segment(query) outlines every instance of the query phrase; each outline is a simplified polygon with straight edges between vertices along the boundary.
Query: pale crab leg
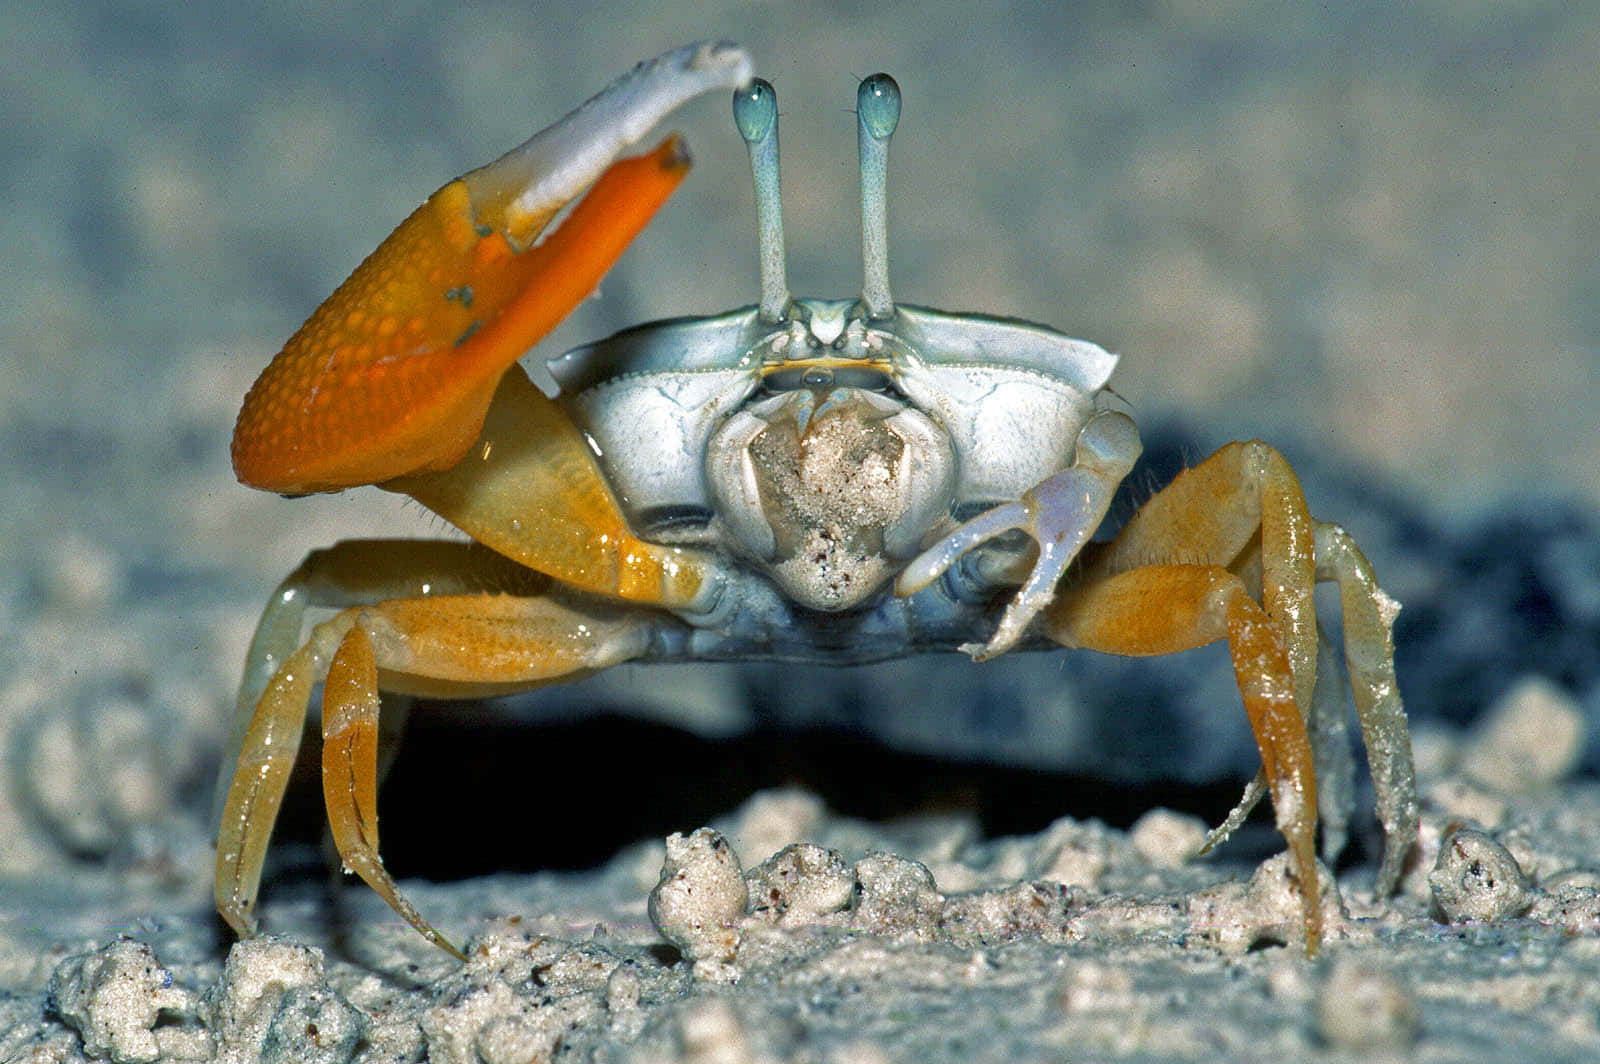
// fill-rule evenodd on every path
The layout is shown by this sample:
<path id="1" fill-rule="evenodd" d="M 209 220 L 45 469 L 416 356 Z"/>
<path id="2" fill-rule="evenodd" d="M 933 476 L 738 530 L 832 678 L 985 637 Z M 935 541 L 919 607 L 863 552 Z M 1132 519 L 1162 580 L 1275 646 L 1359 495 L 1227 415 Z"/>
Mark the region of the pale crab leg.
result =
<path id="1" fill-rule="evenodd" d="M 779 165 L 778 116 L 775 90 L 766 80 L 757 78 L 748 86 L 735 90 L 733 109 L 736 125 L 748 149 L 756 200 L 760 262 L 761 295 L 759 313 L 763 321 L 776 324 L 786 318 L 791 295 L 787 283 Z"/>
<path id="2" fill-rule="evenodd" d="M 1317 773 L 1321 850 L 1325 861 L 1331 868 L 1348 843 L 1350 823 L 1356 806 L 1356 768 L 1352 738 L 1348 729 L 1345 693 L 1349 688 L 1349 680 L 1325 631 L 1318 627 L 1317 680 L 1312 699 L 1312 711 L 1307 723 Z M 1387 838 L 1390 826 L 1384 826 Z"/>
<path id="3" fill-rule="evenodd" d="M 1092 417 L 1079 432 L 1072 465 L 1025 492 L 1020 500 L 994 507 L 960 527 L 913 560 L 902 571 L 895 584 L 896 595 L 908 596 L 928 585 L 967 552 L 1012 529 L 1024 530 L 1039 546 L 1038 556 L 1025 582 L 1008 605 L 989 643 L 964 645 L 960 648 L 980 662 L 1008 651 L 1023 635 L 1027 627 L 1052 599 L 1064 573 L 1105 516 L 1118 485 L 1125 478 L 1143 449 L 1133 420 L 1119 412 L 1105 411 Z"/>
<path id="4" fill-rule="evenodd" d="M 1379 819 L 1385 833 L 1384 852 L 1375 884 L 1379 898 L 1396 891 L 1409 853 L 1418 836 L 1419 815 L 1409 730 L 1395 675 L 1392 627 L 1400 605 L 1381 590 L 1368 560 L 1341 526 L 1317 521 L 1315 531 L 1317 579 L 1339 582 L 1346 664 L 1373 780 Z"/>
<path id="5" fill-rule="evenodd" d="M 314 628 L 311 638 L 285 661 L 265 689 L 244 735 L 223 805 L 218 832 L 214 890 L 218 912 L 240 936 L 255 932 L 254 909 L 268 843 L 299 749 L 311 692 L 356 616 L 351 611 Z"/>
<path id="6" fill-rule="evenodd" d="M 252 933 L 254 907 L 267 845 L 296 755 L 313 685 L 326 678 L 323 715 L 325 735 L 324 786 L 333 830 L 345 864 L 369 882 L 409 923 L 444 948 L 459 954 L 421 919 L 389 881 L 378 857 L 375 806 L 377 669 L 384 670 L 386 688 L 455 696 L 504 693 L 577 676 L 631 659 L 649 648 L 651 620 L 642 614 L 609 608 L 581 609 L 548 598 L 487 594 L 399 599 L 347 609 L 315 627 L 305 645 L 292 654 L 268 686 L 250 724 L 226 800 L 217 842 L 216 899 L 220 915 L 241 934 Z"/>
<path id="7" fill-rule="evenodd" d="M 714 88 L 734 88 L 750 78 L 749 57 L 730 45 L 699 45 L 677 50 L 640 67 L 522 146 L 440 189 L 367 258 L 290 340 L 253 386 L 241 410 L 233 442 L 234 471 L 248 485 L 286 493 L 329 491 L 451 465 L 472 445 L 500 375 L 583 299 L 687 172 L 688 159 L 679 139 L 670 138 L 650 155 L 613 163 L 616 154 L 683 101 Z M 591 182 L 595 185 L 555 234 L 536 246 L 533 241 L 561 208 Z"/>
<path id="8" fill-rule="evenodd" d="M 861 182 L 863 260 L 863 302 L 871 319 L 889 318 L 894 311 L 888 279 L 886 170 L 889 142 L 900 118 L 901 96 L 897 82 L 887 73 L 877 73 L 863 80 L 858 89 L 857 111 Z"/>

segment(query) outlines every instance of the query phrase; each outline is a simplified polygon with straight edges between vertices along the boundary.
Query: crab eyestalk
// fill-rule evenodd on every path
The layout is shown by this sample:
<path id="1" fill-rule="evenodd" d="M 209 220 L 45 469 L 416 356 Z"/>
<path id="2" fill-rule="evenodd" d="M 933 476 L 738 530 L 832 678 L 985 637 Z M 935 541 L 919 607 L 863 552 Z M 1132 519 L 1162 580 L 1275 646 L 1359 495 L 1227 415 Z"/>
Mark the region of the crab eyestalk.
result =
<path id="1" fill-rule="evenodd" d="M 759 78 L 734 92 L 733 111 L 736 124 L 748 150 L 756 198 L 761 286 L 760 315 L 763 321 L 777 324 L 787 316 L 790 293 L 786 282 L 785 243 L 781 205 L 778 140 L 778 116 L 775 91 L 768 81 Z"/>
<path id="2" fill-rule="evenodd" d="M 888 284 L 886 197 L 886 171 L 889 141 L 898 123 L 901 107 L 900 89 L 892 77 L 885 73 L 877 73 L 862 81 L 858 90 L 857 112 L 861 178 L 863 264 L 864 274 L 862 300 L 870 318 L 889 318 L 895 311 Z"/>

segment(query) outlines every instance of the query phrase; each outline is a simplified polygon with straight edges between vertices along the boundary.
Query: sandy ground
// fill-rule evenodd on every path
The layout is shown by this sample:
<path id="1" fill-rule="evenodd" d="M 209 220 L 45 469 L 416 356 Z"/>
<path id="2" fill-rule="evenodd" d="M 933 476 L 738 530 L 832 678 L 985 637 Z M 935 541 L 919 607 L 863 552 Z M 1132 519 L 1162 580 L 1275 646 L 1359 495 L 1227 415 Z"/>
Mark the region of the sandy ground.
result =
<path id="1" fill-rule="evenodd" d="M 1600 871 L 1593 866 L 1600 788 L 1546 779 L 1516 795 L 1467 776 L 1442 774 L 1427 788 L 1421 853 L 1398 898 L 1376 905 L 1359 871 L 1324 897 L 1325 944 L 1314 962 L 1298 947 L 1300 911 L 1280 856 L 1259 866 L 1184 860 L 1205 834 L 1202 820 L 1157 808 L 1121 832 L 1095 821 L 1059 820 L 1037 836 L 983 839 L 971 818 L 947 815 L 875 825 L 830 814 L 814 796 L 795 790 L 760 792 L 716 827 L 629 848 L 593 873 L 490 876 L 445 887 L 410 884 L 412 896 L 441 927 L 471 933 L 464 966 L 427 944 L 361 889 L 332 908 L 315 875 L 271 887 L 263 915 L 272 935 L 223 949 L 205 902 L 206 881 L 151 862 L 137 874 L 75 876 L 70 885 L 19 889 L 5 931 L 7 981 L 20 991 L 0 998 L 0 1052 L 6 1060 L 352 1060 L 521 1061 L 555 1059 L 700 1062 L 1399 1059 L 1430 1061 L 1592 1059 L 1600 1049 Z M 1471 745 L 1434 735 L 1425 747 L 1426 768 L 1443 758 L 1490 766 L 1551 720 L 1550 707 L 1521 702 Z M 104 928 L 126 918 L 125 935 L 109 937 Z"/>
<path id="2" fill-rule="evenodd" d="M 375 8 L 84 3 L 0 7 L 6 237 L 0 247 L 0 876 L 0 1059 L 538 1059 L 780 1061 L 1367 1058 L 1587 1060 L 1600 1052 L 1595 900 L 1600 752 L 1600 445 L 1592 429 L 1600 347 L 1596 15 L 1558 4 L 1355 6 L 1290 14 L 1273 5 L 1151 5 L 1134 12 L 860 6 L 538 14 L 519 4 Z M 235 485 L 225 456 L 233 414 L 249 382 L 303 317 L 428 191 L 548 123 L 634 61 L 708 35 L 740 40 L 781 94 L 792 287 L 844 296 L 857 284 L 854 78 L 887 68 L 907 98 L 891 162 L 891 269 L 902 300 L 1040 319 L 1124 353 L 1115 381 L 1149 437 L 1134 498 L 1227 439 L 1267 436 L 1301 469 L 1314 511 L 1349 526 L 1404 609 L 1397 632 L 1401 681 L 1417 730 L 1426 845 L 1393 906 L 1373 903 L 1370 825 L 1342 866 L 1324 955 L 1308 964 L 1291 941 L 1271 832 L 1259 826 L 1212 860 L 1177 861 L 1256 764 L 1224 656 L 1207 650 L 1163 662 L 1044 657 L 980 673 L 952 659 L 863 674 L 629 673 L 507 709 L 418 713 L 421 751 L 397 765 L 385 846 L 423 908 L 474 948 L 465 968 L 432 951 L 357 887 L 330 899 L 309 798 L 276 849 L 262 914 L 273 939 L 233 950 L 208 911 L 210 786 L 245 643 L 267 590 L 309 549 L 349 536 L 446 534 L 425 515 L 375 491 L 289 502 Z M 693 177 L 601 290 L 551 341 L 549 352 L 652 317 L 722 310 L 756 296 L 748 172 L 723 102 L 701 101 L 680 116 L 698 160 Z M 707 942 L 646 912 L 669 834 L 711 823 L 732 843 L 726 859 L 683 858 L 718 887 L 725 941 Z M 799 840 L 829 850 L 792 853 L 784 907 L 738 905 L 739 878 Z M 849 759 L 792 735 L 853 735 Z M 453 729 L 519 759 L 480 762 Z M 764 789 L 794 778 L 820 794 Z"/>

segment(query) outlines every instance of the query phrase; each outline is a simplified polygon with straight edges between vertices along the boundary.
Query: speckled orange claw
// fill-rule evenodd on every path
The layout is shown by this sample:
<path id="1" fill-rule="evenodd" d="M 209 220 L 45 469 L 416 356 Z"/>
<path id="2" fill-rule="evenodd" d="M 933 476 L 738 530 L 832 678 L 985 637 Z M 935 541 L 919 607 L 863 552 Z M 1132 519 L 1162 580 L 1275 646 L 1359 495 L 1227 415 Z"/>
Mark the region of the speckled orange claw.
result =
<path id="1" fill-rule="evenodd" d="M 735 85 L 748 78 L 748 57 L 726 46 L 702 45 L 672 53 L 640 66 L 559 122 L 503 157 L 442 187 L 396 229 L 313 314 L 260 376 L 241 408 L 232 445 L 234 472 L 247 485 L 288 494 L 331 491 L 449 467 L 461 458 L 476 437 L 501 374 L 585 298 L 685 175 L 689 164 L 684 144 L 675 135 L 644 156 L 612 161 L 674 107 L 709 88 Z M 593 187 L 554 233 L 534 244 L 555 214 L 592 182 Z"/>
<path id="2" fill-rule="evenodd" d="M 240 411 L 231 452 L 238 479 L 255 487 L 287 493 L 329 491 L 447 467 L 457 461 L 476 438 L 500 375 L 588 294 L 685 173 L 688 161 L 674 138 L 649 155 L 616 163 L 547 243 L 518 252 L 505 232 L 478 225 L 464 181 L 458 179 L 437 192 L 399 227 L 308 320 L 260 376 Z"/>

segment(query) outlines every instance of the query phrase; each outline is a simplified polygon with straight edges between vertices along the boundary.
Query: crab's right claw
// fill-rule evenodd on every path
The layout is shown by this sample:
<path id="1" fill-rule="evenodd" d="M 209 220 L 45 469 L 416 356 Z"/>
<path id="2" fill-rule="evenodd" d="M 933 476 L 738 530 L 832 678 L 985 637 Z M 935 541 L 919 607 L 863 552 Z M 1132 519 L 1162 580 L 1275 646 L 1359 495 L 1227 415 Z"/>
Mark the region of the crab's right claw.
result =
<path id="1" fill-rule="evenodd" d="M 963 525 L 911 561 L 896 580 L 896 594 L 903 596 L 915 593 L 939 577 L 967 552 L 1012 530 L 1022 530 L 1038 544 L 1039 555 L 1026 579 L 1010 602 L 988 644 L 966 644 L 960 648 L 980 662 L 997 656 L 1014 647 L 1034 618 L 1051 602 L 1062 575 L 1103 519 L 1119 482 L 1126 476 L 1142 449 L 1136 426 L 1125 414 L 1107 411 L 1097 414 L 1085 424 L 1077 440 L 1073 464 L 1024 492 L 1022 499 L 992 508 Z"/>
<path id="2" fill-rule="evenodd" d="M 390 235 L 308 320 L 262 374 L 247 397 L 236 426 L 232 452 L 238 479 L 255 487 L 291 494 L 333 490 L 446 468 L 457 462 L 476 439 L 502 373 L 584 299 L 687 172 L 688 156 L 676 136 L 645 156 L 614 161 L 672 109 L 707 90 L 736 88 L 751 79 L 751 59 L 733 45 L 700 44 L 681 48 L 639 66 L 558 122 L 503 157 L 444 186 Z M 554 234 L 535 246 L 535 240 L 559 211 L 590 184 L 594 187 Z"/>

